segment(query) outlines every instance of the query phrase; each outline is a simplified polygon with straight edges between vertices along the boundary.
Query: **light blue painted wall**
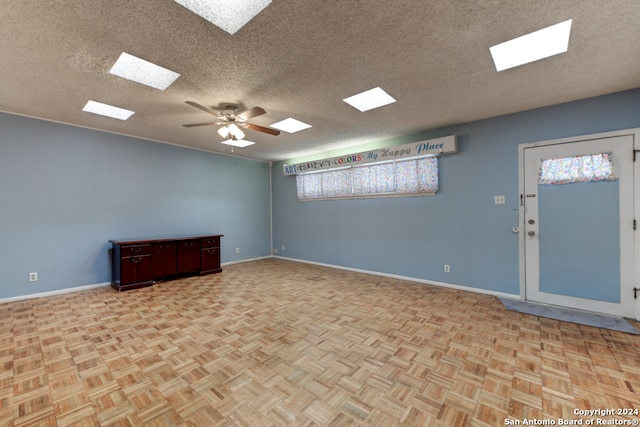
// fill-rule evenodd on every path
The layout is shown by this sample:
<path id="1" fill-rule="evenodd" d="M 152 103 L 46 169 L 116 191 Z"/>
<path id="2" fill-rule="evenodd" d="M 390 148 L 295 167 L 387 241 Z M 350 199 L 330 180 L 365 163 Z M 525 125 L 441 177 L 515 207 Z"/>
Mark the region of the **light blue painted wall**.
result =
<path id="1" fill-rule="evenodd" d="M 628 91 L 425 132 L 376 144 L 389 146 L 454 134 L 458 136 L 458 153 L 440 157 L 440 190 L 436 196 L 380 199 L 300 202 L 296 197 L 295 177 L 283 175 L 281 162 L 273 164 L 273 222 L 274 246 L 281 256 L 304 260 L 514 294 L 519 294 L 519 273 L 518 236 L 510 230 L 517 224 L 518 194 L 518 144 L 629 128 L 640 127 L 640 89 Z M 506 195 L 506 205 L 493 205 L 493 195 Z M 366 150 L 367 146 L 340 153 L 332 152 L 330 156 L 318 155 L 316 159 Z M 451 274 L 443 273 L 443 264 L 451 265 Z"/>
<path id="2" fill-rule="evenodd" d="M 7 114 L 0 113 L 0 280 L 0 299 L 107 282 L 111 280 L 108 240 L 165 237 L 210 233 L 224 234 L 222 241 L 222 262 L 270 255 L 270 172 L 268 163 L 252 161 Z M 39 281 L 29 284 L 28 272 L 38 272 Z M 236 256 L 235 247 L 241 248 Z"/>
<path id="3" fill-rule="evenodd" d="M 108 239 L 146 238 L 203 233 L 223 233 L 222 262 L 270 254 L 269 164 L 257 162 L 0 113 L 0 252 L 0 299 L 111 281 Z M 640 127 L 640 89 L 411 135 L 373 144 L 390 146 L 457 133 L 459 153 L 441 157 L 441 189 L 436 196 L 348 201 L 298 202 L 295 193 L 295 178 L 283 176 L 281 162 L 273 166 L 273 224 L 275 249 L 286 246 L 283 256 L 516 294 L 518 290 L 518 237 L 510 232 L 516 221 L 517 197 L 517 144 L 636 127 Z M 493 195 L 506 194 L 507 205 L 493 205 Z M 38 271 L 40 280 L 32 285 L 27 282 L 28 272 Z M 444 263 L 452 265 L 450 275 L 441 270 Z M 235 247 L 241 248 L 241 255 L 235 255 Z"/>

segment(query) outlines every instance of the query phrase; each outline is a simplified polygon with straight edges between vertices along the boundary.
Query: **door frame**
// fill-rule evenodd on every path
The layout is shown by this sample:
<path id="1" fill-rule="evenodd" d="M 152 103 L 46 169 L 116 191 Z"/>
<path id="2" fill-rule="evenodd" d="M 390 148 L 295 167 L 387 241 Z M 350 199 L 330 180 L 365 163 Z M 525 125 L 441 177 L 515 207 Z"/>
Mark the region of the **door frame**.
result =
<path id="1" fill-rule="evenodd" d="M 518 145 L 518 212 L 519 260 L 520 300 L 526 301 L 526 287 L 525 230 L 524 195 L 525 178 L 524 161 L 525 149 L 559 144 L 580 142 L 584 141 L 621 136 L 632 136 L 634 151 L 638 151 L 640 147 L 640 128 L 632 128 L 623 130 L 569 137 L 529 143 L 522 143 Z M 633 164 L 634 211 L 633 216 L 638 221 L 637 229 L 634 233 L 634 246 L 633 253 L 634 287 L 640 288 L 640 263 L 636 257 L 640 250 L 640 152 L 637 152 L 637 160 Z M 635 301 L 634 310 L 636 320 L 640 320 L 640 291 L 638 291 L 638 297 Z M 635 153 L 629 153 L 631 157 Z M 622 297 L 634 297 L 622 295 Z"/>

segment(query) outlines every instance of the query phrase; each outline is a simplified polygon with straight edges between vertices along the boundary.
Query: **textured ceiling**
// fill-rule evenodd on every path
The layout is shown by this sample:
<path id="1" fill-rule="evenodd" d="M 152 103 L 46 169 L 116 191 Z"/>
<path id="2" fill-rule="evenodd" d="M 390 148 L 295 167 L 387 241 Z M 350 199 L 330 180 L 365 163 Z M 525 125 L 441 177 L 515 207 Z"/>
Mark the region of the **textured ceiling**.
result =
<path id="1" fill-rule="evenodd" d="M 640 2 L 636 0 L 458 0 L 442 1 L 420 0 L 375 1 L 355 0 L 275 0 L 236 34 L 230 35 L 171 0 L 36 0 L 4 1 L 0 9 L 0 110 L 95 129 L 216 152 L 232 153 L 212 127 L 185 128 L 181 124 L 211 121 L 213 117 L 184 103 L 189 100 L 217 109 L 233 103 L 241 109 L 261 106 L 267 113 L 250 121 L 263 127 L 291 116 L 314 126 L 297 134 L 268 135 L 246 130 L 247 138 L 257 143 L 249 148 L 234 148 L 234 155 L 271 161 L 294 158 L 459 123 L 640 87 Z M 568 19 L 574 19 L 568 53 L 498 73 L 489 54 L 489 46 Z M 182 76 L 164 92 L 108 74 L 108 70 L 123 51 L 178 72 Z M 362 113 L 345 104 L 342 99 L 379 85 L 397 100 L 396 104 Z M 136 111 L 128 121 L 122 121 L 82 112 L 82 107 L 91 99 Z"/>

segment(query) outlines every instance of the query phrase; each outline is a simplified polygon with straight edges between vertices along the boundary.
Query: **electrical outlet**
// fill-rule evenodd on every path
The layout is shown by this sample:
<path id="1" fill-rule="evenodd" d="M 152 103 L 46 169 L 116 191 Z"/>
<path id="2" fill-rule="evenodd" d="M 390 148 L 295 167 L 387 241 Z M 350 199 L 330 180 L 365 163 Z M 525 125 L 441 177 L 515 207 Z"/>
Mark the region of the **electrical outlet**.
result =
<path id="1" fill-rule="evenodd" d="M 239 254 L 240 252 L 240 248 L 236 248 L 236 254 Z"/>
<path id="2" fill-rule="evenodd" d="M 450 265 L 446 265 L 445 263 L 444 268 L 444 272 L 446 273 L 450 273 Z"/>
<path id="3" fill-rule="evenodd" d="M 494 197 L 494 204 L 498 205 L 499 204 L 504 204 L 506 203 L 506 199 L 504 195 L 497 195 L 495 196 Z"/>
<path id="4" fill-rule="evenodd" d="M 284 253 L 285 249 L 285 247 L 284 243 L 281 247 L 281 249 Z"/>
<path id="5" fill-rule="evenodd" d="M 31 272 L 33 273 L 29 273 L 28 278 L 29 282 L 34 282 L 38 280 L 38 273 L 36 272 Z"/>

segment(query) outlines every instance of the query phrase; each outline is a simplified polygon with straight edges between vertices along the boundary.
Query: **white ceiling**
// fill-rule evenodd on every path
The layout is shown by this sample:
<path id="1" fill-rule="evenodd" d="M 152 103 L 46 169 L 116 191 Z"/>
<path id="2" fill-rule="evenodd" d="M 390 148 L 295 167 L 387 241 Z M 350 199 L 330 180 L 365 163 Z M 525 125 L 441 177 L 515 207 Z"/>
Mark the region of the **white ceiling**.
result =
<path id="1" fill-rule="evenodd" d="M 188 99 L 218 110 L 231 103 L 242 109 L 260 106 L 268 112 L 249 121 L 264 127 L 291 116 L 314 126 L 296 134 L 269 135 L 246 130 L 247 138 L 257 143 L 247 148 L 234 148 L 234 155 L 270 161 L 294 158 L 470 121 L 640 87 L 640 2 L 636 0 L 438 0 L 275 0 L 233 36 L 218 28 L 171 0 L 121 0 L 97 1 L 23 0 L 5 2 L 0 8 L 0 110 L 95 129 L 216 152 L 231 153 L 231 147 L 222 144 L 214 126 L 186 128 L 181 124 L 211 121 L 212 116 L 185 103 Z M 502 72 L 496 72 L 488 50 L 490 46 L 568 19 L 574 19 L 568 53 Z M 166 91 L 160 91 L 107 73 L 123 51 L 182 74 Z M 361 113 L 341 100 L 379 85 L 398 101 L 392 105 Z M 89 99 L 136 111 L 127 122 L 82 112 L 82 108 Z"/>

